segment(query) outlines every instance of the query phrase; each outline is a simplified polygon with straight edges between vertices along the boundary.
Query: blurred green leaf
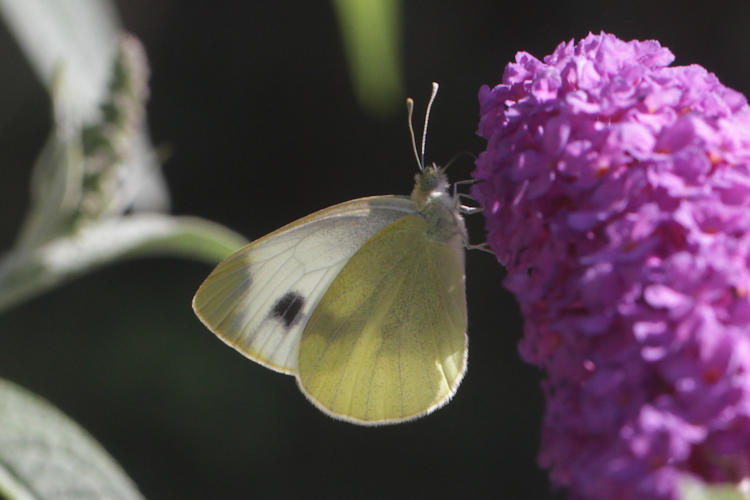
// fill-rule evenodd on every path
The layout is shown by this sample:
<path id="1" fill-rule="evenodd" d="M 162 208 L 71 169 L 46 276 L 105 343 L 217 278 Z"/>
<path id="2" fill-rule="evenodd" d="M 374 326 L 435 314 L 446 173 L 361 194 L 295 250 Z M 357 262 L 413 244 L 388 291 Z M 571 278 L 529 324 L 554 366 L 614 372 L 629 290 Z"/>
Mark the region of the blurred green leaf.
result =
<path id="1" fill-rule="evenodd" d="M 118 215 L 126 210 L 146 210 L 167 211 L 169 200 L 167 189 L 149 139 L 144 119 L 148 72 L 146 57 L 138 40 L 122 32 L 114 4 L 111 0 L 0 0 L 0 13 L 41 81 L 49 91 L 53 107 L 53 128 L 42 154 L 37 158 L 32 179 L 32 202 L 17 242 L 19 251 L 32 248 L 69 232 L 85 218 Z M 91 147 L 91 137 L 97 138 L 99 147 Z"/>
<path id="2" fill-rule="evenodd" d="M 743 493 L 739 487 L 735 485 L 723 484 L 719 485 L 713 484 L 707 484 L 692 478 L 687 478 L 683 480 L 681 487 L 681 496 L 682 500 L 748 500 L 750 497 L 745 493 Z"/>
<path id="3" fill-rule="evenodd" d="M 58 499 L 62 498 L 115 499 L 129 500 L 142 498 L 136 487 L 119 466 L 95 440 L 76 424 L 58 410 L 37 396 L 7 381 L 0 379 L 0 493 L 9 499 Z"/>
<path id="4" fill-rule="evenodd" d="M 58 128 L 54 127 L 33 167 L 31 183 L 31 201 L 16 243 L 17 250 L 23 251 L 34 247 L 58 236 L 69 230 L 82 196 L 83 154 L 80 142 L 74 139 L 67 138 Z"/>
<path id="5" fill-rule="evenodd" d="M 12 306 L 76 276 L 124 258 L 159 255 L 173 255 L 197 259 L 214 264 L 248 242 L 244 237 L 218 224 L 196 217 L 177 217 L 154 213 L 140 213 L 116 218 L 108 218 L 90 224 L 69 236 L 61 237 L 30 251 L 8 254 L 0 263 L 0 311 Z"/>
<path id="6" fill-rule="evenodd" d="M 214 264 L 247 242 L 243 237 L 217 224 L 197 218 L 175 217 L 157 212 L 167 209 L 168 193 L 148 137 L 145 118 L 145 105 L 148 95 L 148 63 L 142 46 L 136 38 L 120 32 L 113 4 L 107 0 L 0 0 L 0 11 L 44 84 L 49 87 L 53 108 L 53 125 L 51 134 L 35 165 L 32 180 L 32 202 L 15 247 L 0 259 L 0 311 L 18 303 L 76 276 L 120 259 L 137 256 L 170 255 L 199 259 Z"/>
<path id="7" fill-rule="evenodd" d="M 338 18 L 343 41 L 350 67 L 351 77 L 360 105 L 369 113 L 377 115 L 389 114 L 403 105 L 403 86 L 401 70 L 400 46 L 401 12 L 399 0 L 333 0 L 333 6 Z"/>
<path id="8" fill-rule="evenodd" d="M 110 216 L 118 216 L 127 210 L 166 209 L 167 192 L 145 130 L 145 106 L 147 95 L 148 64 L 141 43 L 132 36 L 122 35 L 112 60 L 108 95 L 100 106 L 102 113 L 97 121 L 78 123 L 69 116 L 59 89 L 52 89 L 51 95 L 54 113 L 53 127 L 44 149 L 37 159 L 33 170 L 31 204 L 16 244 L 19 250 L 29 249 L 71 232 L 89 221 Z"/>
<path id="9" fill-rule="evenodd" d="M 116 52 L 120 33 L 119 23 L 113 3 L 107 0 L 0 0 L 0 11 L 2 15 L 42 83 L 50 90 L 54 87 L 62 102 L 63 114 L 76 126 L 88 121 L 97 121 L 100 115 L 99 105 L 106 98 L 112 60 Z"/>

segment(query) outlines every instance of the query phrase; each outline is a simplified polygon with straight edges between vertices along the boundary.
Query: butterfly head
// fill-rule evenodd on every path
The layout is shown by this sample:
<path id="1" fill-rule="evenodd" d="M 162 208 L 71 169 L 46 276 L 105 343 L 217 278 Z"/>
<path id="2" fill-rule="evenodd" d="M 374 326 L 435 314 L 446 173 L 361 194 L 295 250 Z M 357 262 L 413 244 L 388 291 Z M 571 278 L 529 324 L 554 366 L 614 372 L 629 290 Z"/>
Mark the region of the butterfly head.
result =
<path id="1" fill-rule="evenodd" d="M 415 184 L 411 197 L 415 204 L 420 215 L 427 221 L 428 227 L 427 233 L 433 239 L 443 241 L 449 241 L 459 237 L 460 241 L 467 241 L 465 226 L 459 210 L 457 201 L 449 191 L 450 185 L 443 168 L 439 167 L 435 164 L 425 165 L 424 156 L 427 129 L 430 111 L 438 89 L 438 84 L 433 82 L 432 93 L 427 106 L 420 150 L 417 149 L 414 131 L 412 124 L 413 100 L 407 98 L 408 126 L 412 141 L 412 146 L 420 172 L 415 177 Z"/>
<path id="2" fill-rule="evenodd" d="M 464 223 L 456 201 L 449 191 L 449 183 L 443 169 L 433 164 L 428 166 L 415 177 L 415 185 L 411 197 L 416 205 L 420 215 L 427 221 L 428 227 L 427 233 L 432 239 L 440 241 L 450 241 L 456 239 L 463 244 L 467 239 Z"/>
<path id="3" fill-rule="evenodd" d="M 415 185 L 411 195 L 412 198 L 420 210 L 424 209 L 430 202 L 444 198 L 450 199 L 451 197 L 448 192 L 449 184 L 447 177 L 442 168 L 433 164 L 427 166 L 421 171 L 415 175 Z"/>
<path id="4" fill-rule="evenodd" d="M 411 98 L 407 98 L 408 126 L 412 142 L 412 146 L 419 172 L 415 177 L 415 186 L 411 195 L 421 213 L 433 200 L 446 198 L 450 200 L 453 206 L 452 199 L 448 193 L 449 184 L 443 168 L 434 165 L 426 165 L 424 160 L 427 128 L 429 120 L 430 111 L 438 90 L 438 84 L 433 82 L 431 95 L 427 106 L 422 134 L 421 148 L 418 152 L 412 121 L 412 116 L 414 103 Z"/>

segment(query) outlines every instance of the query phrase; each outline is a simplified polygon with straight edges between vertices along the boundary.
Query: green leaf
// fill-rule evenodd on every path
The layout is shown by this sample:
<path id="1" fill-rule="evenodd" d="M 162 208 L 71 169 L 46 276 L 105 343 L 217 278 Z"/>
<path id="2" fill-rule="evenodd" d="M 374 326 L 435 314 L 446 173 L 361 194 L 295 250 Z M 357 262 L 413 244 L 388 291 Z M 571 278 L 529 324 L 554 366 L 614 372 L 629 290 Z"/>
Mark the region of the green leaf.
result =
<path id="1" fill-rule="evenodd" d="M 333 5 L 338 18 L 342 37 L 350 67 L 351 76 L 357 97 L 363 107 L 367 112 L 378 115 L 383 115 L 389 113 L 403 105 L 403 88 L 400 55 L 400 41 L 401 13 L 399 0 L 333 0 Z"/>
<path id="2" fill-rule="evenodd" d="M 196 217 L 177 217 L 154 213 L 136 213 L 127 216 L 105 219 L 91 223 L 69 236 L 61 237 L 27 252 L 12 252 L 0 260 L 0 311 L 29 298 L 78 275 L 124 258 L 159 255 L 182 256 L 215 264 L 248 242 L 244 237 L 218 224 Z"/>
<path id="3" fill-rule="evenodd" d="M 25 251 L 69 231 L 82 195 L 83 155 L 80 142 L 64 137 L 57 128 L 53 128 L 52 132 L 37 159 L 32 171 L 31 194 L 31 203 L 16 243 L 17 251 Z"/>
<path id="4" fill-rule="evenodd" d="M 0 494 L 12 500 L 73 498 L 80 499 L 120 499 L 125 500 L 142 498 L 136 487 L 119 466 L 95 440 L 74 422 L 41 398 L 10 382 L 0 379 Z"/>
<path id="5" fill-rule="evenodd" d="M 119 21 L 113 3 L 106 0 L 0 0 L 0 11 L 10 30 L 16 38 L 42 83 L 51 91 L 60 96 L 64 115 L 73 122 L 74 128 L 87 121 L 98 121 L 100 114 L 99 105 L 106 97 L 112 61 L 116 52 L 120 33 Z"/>
<path id="6" fill-rule="evenodd" d="M 120 259 L 137 256 L 168 255 L 195 258 L 214 264 L 247 242 L 243 237 L 219 225 L 197 218 L 173 217 L 160 213 L 168 208 L 168 192 L 158 164 L 158 158 L 149 141 L 145 117 L 145 105 L 148 94 L 148 66 L 144 50 L 136 38 L 121 32 L 111 0 L 0 0 L 0 12 L 42 81 L 48 87 L 53 107 L 52 132 L 34 167 L 30 207 L 14 248 L 0 259 L 0 311 L 74 277 Z"/>
<path id="7" fill-rule="evenodd" d="M 144 51 L 137 39 L 122 32 L 113 2 L 109 0 L 0 0 L 0 12 L 41 81 L 49 90 L 53 108 L 52 132 L 33 169 L 31 205 L 16 243 L 18 251 L 26 251 L 65 234 L 91 219 L 121 214 L 125 211 L 167 211 L 169 203 L 168 192 L 149 138 L 144 118 L 147 95 L 148 65 Z"/>

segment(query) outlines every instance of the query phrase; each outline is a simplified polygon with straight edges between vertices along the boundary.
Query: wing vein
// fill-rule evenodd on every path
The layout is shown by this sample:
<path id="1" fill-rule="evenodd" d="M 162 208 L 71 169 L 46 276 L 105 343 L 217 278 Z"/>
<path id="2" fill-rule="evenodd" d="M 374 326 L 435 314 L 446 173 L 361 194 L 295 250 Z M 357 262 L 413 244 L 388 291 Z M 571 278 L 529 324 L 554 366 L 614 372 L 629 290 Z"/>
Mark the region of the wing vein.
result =
<path id="1" fill-rule="evenodd" d="M 400 281 L 397 285 L 397 293 L 393 293 L 390 303 L 386 309 L 386 313 L 393 308 L 393 303 L 400 298 L 402 288 L 412 282 L 410 274 L 413 270 L 413 266 L 408 266 L 410 273 L 404 273 L 403 273 Z M 369 411 L 372 387 L 375 376 L 370 376 L 370 380 L 368 385 L 368 389 L 365 406 L 365 415 L 368 415 Z M 381 343 L 373 363 L 373 371 L 376 371 L 379 359 L 385 344 L 385 339 L 382 334 L 381 330 Z M 418 255 L 416 259 L 413 254 L 417 252 L 416 249 L 409 252 L 413 255 L 404 255 L 400 261 L 401 263 L 409 257 L 413 260 L 419 261 Z M 395 335 L 399 340 L 400 345 L 400 335 Z M 403 400 L 401 400 L 401 405 L 403 409 Z M 403 330 L 403 325 L 398 326 Z M 382 280 L 380 284 L 382 287 Z M 350 411 L 351 409 L 351 402 L 350 404 Z"/>
<path id="2" fill-rule="evenodd" d="M 316 362 L 316 366 L 322 358 L 324 354 L 339 336 L 341 332 L 342 328 L 346 321 L 351 320 L 351 316 L 347 316 L 343 322 L 338 326 L 323 350 L 320 356 Z M 333 401 L 335 402 L 339 395 L 340 389 L 343 382 L 343 374 L 347 371 L 352 359 L 352 354 L 357 345 L 354 341 L 347 357 L 347 362 L 346 369 L 342 373 L 342 377 L 340 377 L 335 391 L 333 397 Z M 391 276 L 389 272 L 387 273 L 383 273 L 382 277 L 378 280 L 377 284 L 371 288 L 372 290 L 371 297 L 381 288 L 384 281 Z M 401 257 L 393 262 L 388 271 L 391 271 L 407 258 L 406 254 L 401 256 Z M 360 366 L 357 373 L 355 380 L 357 379 L 363 368 L 364 367 Z M 367 301 L 368 299 L 364 299 L 363 303 Z M 369 400 L 369 396 L 368 394 L 367 400 Z M 350 401 L 350 411 L 351 409 L 351 403 Z"/>

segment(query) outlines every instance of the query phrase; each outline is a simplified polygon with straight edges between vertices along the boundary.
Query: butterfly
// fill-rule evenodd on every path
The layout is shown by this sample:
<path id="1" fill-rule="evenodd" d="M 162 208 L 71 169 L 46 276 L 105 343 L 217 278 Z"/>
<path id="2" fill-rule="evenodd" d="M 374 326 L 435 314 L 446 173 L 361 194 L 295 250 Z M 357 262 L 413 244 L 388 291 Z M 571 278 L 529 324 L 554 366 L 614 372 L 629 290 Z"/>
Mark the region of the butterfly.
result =
<path id="1" fill-rule="evenodd" d="M 408 100 L 410 132 L 419 169 L 411 196 L 373 196 L 344 202 L 303 217 L 245 246 L 219 264 L 198 289 L 192 303 L 194 311 L 207 328 L 240 353 L 270 369 L 295 376 L 299 388 L 314 405 L 333 418 L 365 425 L 394 424 L 425 415 L 445 404 L 454 395 L 466 371 L 468 351 L 464 258 L 467 236 L 459 197 L 452 193 L 444 169 L 434 165 L 424 166 L 424 148 L 429 112 L 438 88 L 435 83 L 427 109 L 422 139 L 422 157 L 418 156 L 411 121 L 413 102 Z"/>

